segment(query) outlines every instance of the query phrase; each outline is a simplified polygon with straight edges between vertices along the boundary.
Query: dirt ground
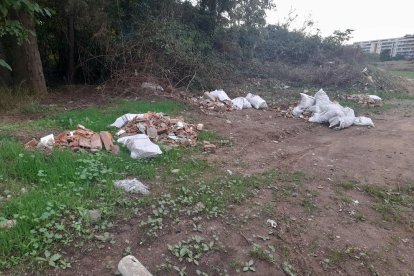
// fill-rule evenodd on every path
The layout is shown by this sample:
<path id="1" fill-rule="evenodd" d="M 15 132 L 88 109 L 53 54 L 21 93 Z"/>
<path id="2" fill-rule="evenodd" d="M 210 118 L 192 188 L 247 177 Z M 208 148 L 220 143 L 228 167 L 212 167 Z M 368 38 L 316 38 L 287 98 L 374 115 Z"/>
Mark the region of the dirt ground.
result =
<path id="1" fill-rule="evenodd" d="M 414 181 L 414 148 L 412 143 L 414 134 L 414 101 L 399 100 L 392 103 L 399 106 L 379 115 L 372 116 L 376 128 L 354 127 L 339 131 L 332 130 L 322 125 L 309 123 L 301 119 L 291 119 L 282 117 L 275 111 L 244 110 L 225 113 L 204 114 L 196 110 L 189 112 L 194 121 L 203 122 L 206 128 L 231 141 L 231 146 L 220 146 L 216 152 L 206 157 L 209 162 L 218 168 L 245 175 L 249 175 L 272 170 L 288 173 L 300 172 L 300 180 L 275 179 L 274 184 L 256 191 L 254 196 L 241 205 L 231 205 L 222 217 L 203 222 L 203 237 L 215 237 L 223 250 L 209 252 L 201 259 L 199 267 L 187 264 L 187 275 L 195 275 L 196 268 L 211 275 L 271 275 L 289 275 L 287 267 L 291 265 L 295 275 L 414 275 L 414 248 L 412 207 L 399 206 L 398 220 L 387 220 L 375 208 L 379 200 L 364 191 L 363 186 L 382 187 L 396 192 L 408 189 L 410 194 Z M 166 245 L 185 239 L 192 233 L 192 222 L 183 218 L 181 223 L 168 228 L 156 239 L 141 242 L 144 235 L 140 222 L 147 218 L 145 214 L 132 219 L 120 219 L 116 228 L 111 231 L 116 242 L 101 248 L 72 249 L 72 269 L 48 271 L 48 275 L 113 275 L 126 246 L 155 275 L 177 275 L 177 272 L 157 272 L 157 268 L 169 254 Z M 255 261 L 256 272 L 237 273 L 236 269 L 251 258 L 250 253 L 253 244 L 258 244 L 265 248 L 269 245 L 275 246 L 276 264 L 260 260 Z M 269 226 L 266 219 L 274 219 L 277 223 L 276 229 Z M 340 184 L 350 182 L 354 186 L 345 190 Z"/>
<path id="2" fill-rule="evenodd" d="M 216 153 L 208 156 L 208 161 L 220 168 L 247 175 L 275 169 L 285 172 L 301 171 L 305 177 L 301 184 L 287 183 L 298 191 L 281 198 L 279 190 L 288 187 L 275 180 L 274 185 L 258 191 L 252 199 L 240 206 L 231 206 L 223 218 L 206 221 L 203 236 L 217 236 L 225 251 L 208 253 L 201 261 L 199 269 L 213 275 L 223 275 L 225 268 L 230 275 L 237 274 L 234 267 L 249 258 L 249 251 L 253 243 L 265 246 L 270 244 L 276 247 L 277 266 L 260 260 L 255 263 L 256 275 L 284 275 L 282 260 L 287 260 L 298 275 L 414 275 L 414 247 L 412 210 L 401 210 L 402 219 L 397 222 L 385 220 L 373 207 L 377 202 L 357 185 L 371 185 L 398 190 L 403 187 L 411 187 L 414 182 L 414 149 L 412 145 L 414 129 L 412 102 L 399 101 L 400 108 L 373 117 L 375 128 L 353 127 L 340 131 L 331 130 L 325 126 L 309 123 L 302 120 L 279 117 L 275 111 L 265 111 L 249 110 L 207 115 L 196 112 L 192 115 L 196 121 L 204 121 L 206 129 L 214 131 L 231 140 L 232 146 L 221 146 Z M 107 247 L 83 252 L 74 252 L 75 261 L 70 270 L 49 273 L 59 275 L 112 275 L 125 247 L 129 245 L 132 253 L 153 273 L 168 253 L 166 245 L 186 238 L 191 232 L 191 221 L 185 221 L 165 232 L 155 240 L 139 244 L 144 234 L 139 224 L 143 217 L 138 217 L 132 220 L 119 221 L 119 228 L 114 230 L 116 244 Z M 356 181 L 356 189 L 344 190 L 337 185 L 345 181 Z M 303 207 L 303 202 L 312 202 L 317 210 L 309 214 Z M 279 223 L 275 230 L 268 226 L 266 219 L 273 219 Z M 195 267 L 188 266 L 187 275 L 195 275 Z M 269 204 L 274 207 L 270 213 L 263 210 Z M 166 275 L 163 271 L 157 275 Z"/>

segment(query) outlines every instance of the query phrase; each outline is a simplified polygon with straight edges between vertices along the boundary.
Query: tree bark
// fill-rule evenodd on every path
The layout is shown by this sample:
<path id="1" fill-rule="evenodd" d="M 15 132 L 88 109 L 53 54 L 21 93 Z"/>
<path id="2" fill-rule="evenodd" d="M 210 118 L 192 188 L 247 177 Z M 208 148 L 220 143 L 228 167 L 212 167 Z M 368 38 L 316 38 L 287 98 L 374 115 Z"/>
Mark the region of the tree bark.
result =
<path id="1" fill-rule="evenodd" d="M 68 57 L 67 78 L 68 83 L 71 84 L 73 83 L 75 72 L 75 39 L 74 20 L 74 16 L 69 14 L 68 19 L 68 43 L 69 49 Z"/>
<path id="2" fill-rule="evenodd" d="M 29 33 L 27 41 L 25 41 L 20 45 L 18 45 L 17 41 L 14 41 L 15 49 L 13 52 L 13 79 L 15 84 L 19 84 L 23 82 L 28 88 L 33 95 L 39 96 L 43 96 L 47 94 L 47 89 L 37 42 L 37 37 L 34 35 L 35 31 L 35 24 L 31 15 L 24 11 L 20 11 L 15 15 L 25 28 L 34 33 L 32 34 Z"/>

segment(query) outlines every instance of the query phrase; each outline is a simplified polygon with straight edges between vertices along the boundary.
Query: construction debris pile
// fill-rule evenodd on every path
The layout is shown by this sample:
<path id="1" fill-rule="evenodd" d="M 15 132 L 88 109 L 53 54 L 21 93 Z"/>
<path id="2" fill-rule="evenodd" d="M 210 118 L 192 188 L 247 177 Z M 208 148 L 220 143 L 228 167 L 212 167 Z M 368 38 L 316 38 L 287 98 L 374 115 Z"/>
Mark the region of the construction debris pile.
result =
<path id="1" fill-rule="evenodd" d="M 352 125 L 375 127 L 371 119 L 366 117 L 355 117 L 354 110 L 348 107 L 342 107 L 339 103 L 331 102 L 328 96 L 321 88 L 314 96 L 310 96 L 300 92 L 301 98 L 300 104 L 292 110 L 292 115 L 296 117 L 306 116 L 309 117 L 309 122 L 324 123 L 329 123 L 329 128 L 341 129 L 349 127 Z"/>
<path id="2" fill-rule="evenodd" d="M 344 97 L 345 99 L 357 102 L 357 103 L 368 106 L 382 106 L 383 104 L 382 99 L 378 96 L 374 95 L 356 94 L 351 94 L 353 95 L 348 95 Z"/>
<path id="3" fill-rule="evenodd" d="M 197 130 L 203 130 L 203 124 L 196 125 L 185 123 L 182 117 L 172 118 L 161 113 L 148 112 L 144 114 L 126 114 L 119 118 L 110 126 L 120 128 L 117 134 L 119 137 L 123 137 L 138 134 L 146 134 L 150 140 L 158 142 L 164 142 L 171 144 L 182 146 L 194 146 L 197 142 Z"/>
<path id="4" fill-rule="evenodd" d="M 239 97 L 231 100 L 224 90 L 216 90 L 211 92 L 205 92 L 202 97 L 196 97 L 190 98 L 190 103 L 199 106 L 203 110 L 209 110 L 221 112 L 227 111 L 247 109 L 252 108 L 259 109 L 263 109 L 268 107 L 266 101 L 259 96 L 249 93 L 244 97 Z"/>
<path id="5" fill-rule="evenodd" d="M 97 133 L 93 131 L 88 129 L 81 125 L 78 125 L 76 131 L 65 131 L 56 136 L 56 137 L 52 134 L 42 137 L 39 142 L 35 139 L 33 139 L 24 145 L 26 149 L 52 149 L 58 147 L 66 147 L 70 148 L 75 151 L 82 149 L 87 150 L 91 152 L 96 152 L 104 149 L 113 153 L 119 153 L 119 147 L 113 144 L 113 139 L 111 133 L 104 131 Z"/>

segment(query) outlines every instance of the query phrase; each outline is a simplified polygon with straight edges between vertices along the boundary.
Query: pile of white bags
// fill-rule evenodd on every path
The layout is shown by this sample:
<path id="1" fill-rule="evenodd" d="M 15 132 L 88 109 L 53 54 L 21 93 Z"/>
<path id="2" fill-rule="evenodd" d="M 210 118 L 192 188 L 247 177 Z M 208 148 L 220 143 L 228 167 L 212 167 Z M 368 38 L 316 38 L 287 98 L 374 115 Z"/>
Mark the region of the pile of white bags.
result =
<path id="1" fill-rule="evenodd" d="M 352 125 L 365 126 L 374 127 L 374 124 L 370 118 L 364 117 L 355 117 L 354 110 L 348 107 L 342 107 L 339 103 L 331 102 L 328 96 L 324 90 L 320 89 L 315 95 L 314 97 L 301 93 L 301 100 L 298 106 L 293 109 L 292 113 L 295 117 L 299 117 L 303 112 L 307 111 L 312 113 L 312 115 L 309 119 L 310 122 L 321 123 L 329 123 L 329 128 L 341 129 L 349 127 Z"/>
<path id="2" fill-rule="evenodd" d="M 221 90 L 217 90 L 210 92 L 206 92 L 204 96 L 205 98 L 215 100 L 215 99 L 221 101 L 219 102 L 229 101 L 233 105 L 233 109 L 239 110 L 246 109 L 254 107 L 256 109 L 263 109 L 268 107 L 266 101 L 262 98 L 260 96 L 249 93 L 244 97 L 239 97 L 232 100 L 230 98 L 226 93 L 224 90 L 220 89 Z"/>

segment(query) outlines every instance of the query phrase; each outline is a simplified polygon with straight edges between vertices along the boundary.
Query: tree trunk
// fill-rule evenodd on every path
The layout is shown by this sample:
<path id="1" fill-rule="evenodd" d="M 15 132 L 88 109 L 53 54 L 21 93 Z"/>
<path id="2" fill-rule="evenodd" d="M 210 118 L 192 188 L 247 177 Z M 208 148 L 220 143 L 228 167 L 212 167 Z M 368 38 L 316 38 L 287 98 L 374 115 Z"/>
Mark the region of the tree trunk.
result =
<path id="1" fill-rule="evenodd" d="M 13 79 L 15 84 L 19 84 L 22 82 L 26 85 L 32 94 L 38 96 L 43 96 L 47 94 L 47 90 L 43 70 L 42 64 L 38 48 L 37 39 L 35 35 L 29 33 L 27 41 L 24 41 L 20 46 L 15 40 L 15 49 L 13 52 Z M 35 31 L 35 24 L 31 15 L 24 11 L 17 12 L 17 17 L 24 27 L 34 33 Z"/>
<path id="2" fill-rule="evenodd" d="M 68 19 L 68 42 L 69 48 L 68 57 L 67 78 L 67 80 L 69 84 L 73 83 L 75 72 L 75 39 L 74 20 L 74 16 L 69 14 Z"/>

